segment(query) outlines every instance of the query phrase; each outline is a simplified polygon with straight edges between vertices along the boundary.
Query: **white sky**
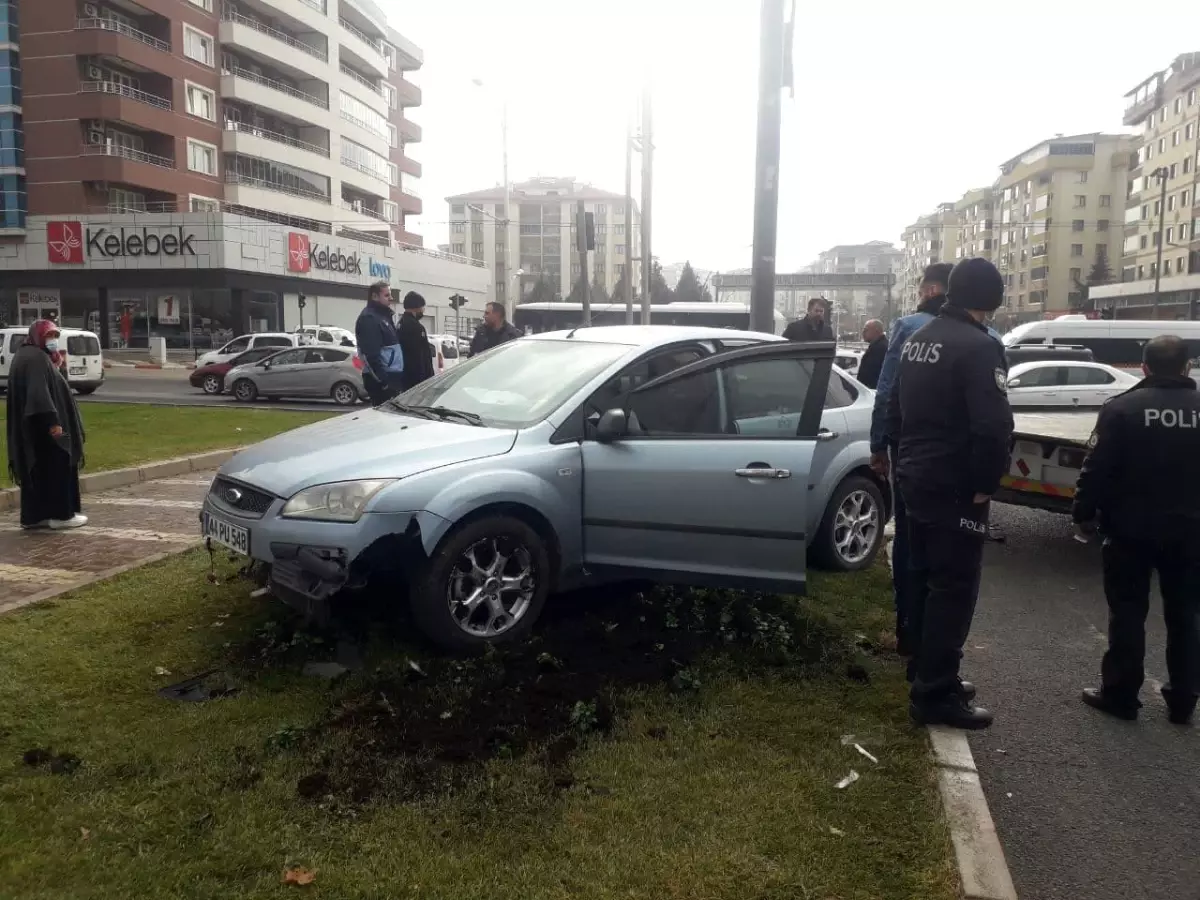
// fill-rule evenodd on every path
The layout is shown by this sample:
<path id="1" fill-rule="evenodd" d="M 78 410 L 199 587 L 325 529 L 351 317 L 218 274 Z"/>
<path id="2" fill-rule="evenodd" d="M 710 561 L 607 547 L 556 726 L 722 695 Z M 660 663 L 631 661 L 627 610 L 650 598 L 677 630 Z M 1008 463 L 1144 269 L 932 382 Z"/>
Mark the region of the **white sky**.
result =
<path id="1" fill-rule="evenodd" d="M 1007 0 L 999 5 L 948 0 L 800 2 L 795 47 L 796 99 L 784 101 L 778 257 L 780 271 L 798 268 L 830 245 L 879 239 L 897 241 L 903 227 L 938 204 L 995 180 L 1000 163 L 1058 132 L 1121 131 L 1124 93 L 1184 52 L 1200 50 L 1200 39 L 1165 23 L 1197 22 L 1195 0 L 1154 0 L 1151 17 L 1138 26 L 1125 8 L 1078 0 Z M 501 100 L 508 99 L 510 176 L 515 182 L 536 175 L 570 175 L 612 191 L 624 190 L 624 128 L 648 71 L 654 84 L 655 146 L 653 253 L 666 263 L 689 259 L 698 267 L 722 270 L 749 266 L 752 235 L 758 52 L 759 2 L 749 0 L 380 0 L 394 26 L 424 49 L 423 106 L 411 114 L 424 128 L 424 141 L 411 150 L 425 168 L 419 187 L 426 211 L 414 227 L 430 246 L 447 241 L 445 197 L 501 182 Z M 641 194 L 635 156 L 635 198 Z"/>

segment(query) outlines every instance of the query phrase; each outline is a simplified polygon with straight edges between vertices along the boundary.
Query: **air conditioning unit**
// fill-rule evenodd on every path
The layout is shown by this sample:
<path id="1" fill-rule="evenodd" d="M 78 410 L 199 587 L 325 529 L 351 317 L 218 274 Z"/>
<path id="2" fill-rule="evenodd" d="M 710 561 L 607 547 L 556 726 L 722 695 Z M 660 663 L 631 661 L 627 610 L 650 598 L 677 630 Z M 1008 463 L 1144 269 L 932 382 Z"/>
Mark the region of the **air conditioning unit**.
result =
<path id="1" fill-rule="evenodd" d="M 90 18 L 99 18 L 100 14 L 99 8 L 96 4 L 88 3 L 83 4 L 83 12 L 85 17 Z"/>
<path id="2" fill-rule="evenodd" d="M 87 128 L 89 132 L 99 132 L 103 133 L 104 129 L 104 124 L 102 120 L 89 120 L 87 123 Z"/>
<path id="3" fill-rule="evenodd" d="M 100 145 L 105 143 L 105 135 L 103 131 L 89 131 L 87 137 L 88 144 L 93 145 Z"/>
<path id="4" fill-rule="evenodd" d="M 95 81 L 103 80 L 104 71 L 100 66 L 92 65 L 87 66 L 87 74 L 89 79 Z"/>

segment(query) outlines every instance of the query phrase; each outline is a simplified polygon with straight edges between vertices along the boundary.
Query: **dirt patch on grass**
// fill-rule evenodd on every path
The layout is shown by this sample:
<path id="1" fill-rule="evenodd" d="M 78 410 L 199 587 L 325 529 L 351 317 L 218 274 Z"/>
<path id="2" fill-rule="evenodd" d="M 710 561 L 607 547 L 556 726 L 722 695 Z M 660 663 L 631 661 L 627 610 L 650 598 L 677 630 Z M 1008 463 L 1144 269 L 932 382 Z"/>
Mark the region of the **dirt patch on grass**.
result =
<path id="1" fill-rule="evenodd" d="M 771 670 L 794 678 L 820 671 L 859 675 L 862 666 L 850 669 L 858 651 L 852 638 L 804 613 L 800 605 L 786 598 L 718 591 L 617 591 L 582 593 L 558 600 L 548 611 L 533 641 L 472 659 L 395 657 L 368 673 L 352 674 L 334 684 L 332 704 L 324 720 L 305 727 L 285 727 L 267 743 L 276 750 L 312 750 L 312 769 L 296 783 L 297 796 L 310 800 L 361 803 L 378 798 L 405 803 L 458 790 L 479 777 L 482 764 L 490 760 L 524 758 L 544 790 L 553 792 L 573 787 L 572 758 L 583 742 L 609 734 L 620 715 L 629 691 L 662 684 L 679 695 L 693 695 L 716 667 L 744 672 Z M 305 632 L 286 622 L 272 624 L 238 652 L 243 661 L 257 666 L 296 665 L 334 651 L 336 637 Z M 648 737 L 665 738 L 652 727 Z"/>

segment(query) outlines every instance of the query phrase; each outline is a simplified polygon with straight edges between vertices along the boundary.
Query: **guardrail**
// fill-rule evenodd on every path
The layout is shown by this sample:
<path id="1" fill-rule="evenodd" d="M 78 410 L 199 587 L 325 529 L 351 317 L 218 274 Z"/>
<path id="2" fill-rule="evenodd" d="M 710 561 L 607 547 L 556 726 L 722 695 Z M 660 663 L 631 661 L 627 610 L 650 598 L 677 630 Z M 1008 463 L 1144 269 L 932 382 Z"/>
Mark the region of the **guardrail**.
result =
<path id="1" fill-rule="evenodd" d="M 104 93 L 122 96 L 165 110 L 173 110 L 173 105 L 170 100 L 117 82 L 107 81 L 83 81 L 80 85 L 80 93 Z"/>
<path id="2" fill-rule="evenodd" d="M 313 200 L 327 204 L 331 202 L 329 197 L 317 191 L 283 184 L 245 175 L 234 171 L 227 170 L 225 174 L 225 182 L 229 184 L 242 185 L 268 190 Z"/>
<path id="3" fill-rule="evenodd" d="M 353 202 L 342 200 L 341 207 L 346 210 L 370 217 L 389 224 L 393 224 L 384 214 L 375 210 L 362 206 L 355 206 Z"/>
<path id="4" fill-rule="evenodd" d="M 341 109 L 340 114 L 342 119 L 361 128 L 384 141 L 388 141 L 391 139 L 387 133 L 381 134 L 364 121 Z"/>
<path id="5" fill-rule="evenodd" d="M 247 134 L 317 154 L 328 158 L 330 154 L 328 149 L 320 146 L 311 144 L 282 134 L 259 128 L 243 122 L 226 120 L 225 125 L 226 130 Z"/>
<path id="6" fill-rule="evenodd" d="M 222 12 L 222 20 L 246 26 L 302 52 L 306 53 L 322 61 L 328 61 L 328 55 L 326 51 L 303 42 L 281 30 L 272 27 L 260 21 L 246 16 L 226 6 Z"/>
<path id="7" fill-rule="evenodd" d="M 306 93 L 281 82 L 239 67 L 235 67 L 222 70 L 222 74 L 246 79 L 316 106 L 322 109 L 329 109 L 328 101 Z"/>
<path id="8" fill-rule="evenodd" d="M 344 29 L 358 38 L 370 46 L 382 57 L 383 53 L 382 41 L 371 37 L 343 17 L 339 17 L 339 22 Z"/>
<path id="9" fill-rule="evenodd" d="M 349 77 L 377 95 L 383 97 L 383 92 L 382 88 L 372 83 L 357 72 L 347 66 L 343 63 L 339 63 L 339 71 Z"/>
<path id="10" fill-rule="evenodd" d="M 82 30 L 102 30 L 115 32 L 131 38 L 163 52 L 171 52 L 170 43 L 118 21 L 102 18 L 78 18 L 76 28 Z"/>
<path id="11" fill-rule="evenodd" d="M 175 169 L 175 163 L 173 159 L 117 144 L 97 144 L 93 145 L 85 145 L 84 155 L 97 155 L 119 157 L 168 169 Z"/>

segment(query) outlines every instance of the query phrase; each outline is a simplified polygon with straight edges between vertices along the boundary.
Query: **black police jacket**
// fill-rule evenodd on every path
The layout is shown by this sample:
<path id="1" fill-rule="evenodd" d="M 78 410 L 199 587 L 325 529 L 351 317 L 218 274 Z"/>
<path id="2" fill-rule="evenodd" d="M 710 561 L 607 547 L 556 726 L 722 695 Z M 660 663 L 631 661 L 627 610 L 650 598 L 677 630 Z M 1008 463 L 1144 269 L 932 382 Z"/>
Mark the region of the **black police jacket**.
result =
<path id="1" fill-rule="evenodd" d="M 399 342 L 403 353 L 404 367 L 401 377 L 402 389 L 407 390 L 434 375 L 433 352 L 429 344 L 426 330 L 418 318 L 409 312 L 405 312 L 400 319 L 398 327 Z"/>
<path id="2" fill-rule="evenodd" d="M 524 336 L 522 332 L 506 320 L 500 329 L 492 329 L 485 323 L 481 324 L 477 329 L 472 339 L 468 355 L 472 357 L 500 345 Z"/>
<path id="3" fill-rule="evenodd" d="M 829 323 L 822 321 L 819 326 L 809 319 L 805 317 L 792 321 L 785 329 L 782 336 L 789 341 L 798 342 L 809 342 L 832 341 L 834 337 Z"/>
<path id="4" fill-rule="evenodd" d="M 972 503 L 975 494 L 993 495 L 1008 465 L 1013 419 L 1006 392 L 1007 374 L 1002 345 L 965 311 L 946 303 L 935 318 L 915 332 L 903 346 L 899 367 L 889 400 L 887 433 L 898 437 L 896 479 L 909 512 L 918 519 L 986 532 L 986 508 Z"/>
<path id="5" fill-rule="evenodd" d="M 1108 401 L 1101 410 L 1077 484 L 1072 515 L 1077 523 L 1097 521 L 1106 535 L 1155 542 L 1200 538 L 1200 395 L 1192 378 L 1181 376 L 1149 376 L 1128 391 Z"/>
<path id="6" fill-rule="evenodd" d="M 400 353 L 400 338 L 393 320 L 392 310 L 387 305 L 370 300 L 356 319 L 355 332 L 358 352 L 366 364 L 365 374 L 384 384 L 388 384 L 398 390 L 401 386 L 401 364 L 397 357 Z"/>

